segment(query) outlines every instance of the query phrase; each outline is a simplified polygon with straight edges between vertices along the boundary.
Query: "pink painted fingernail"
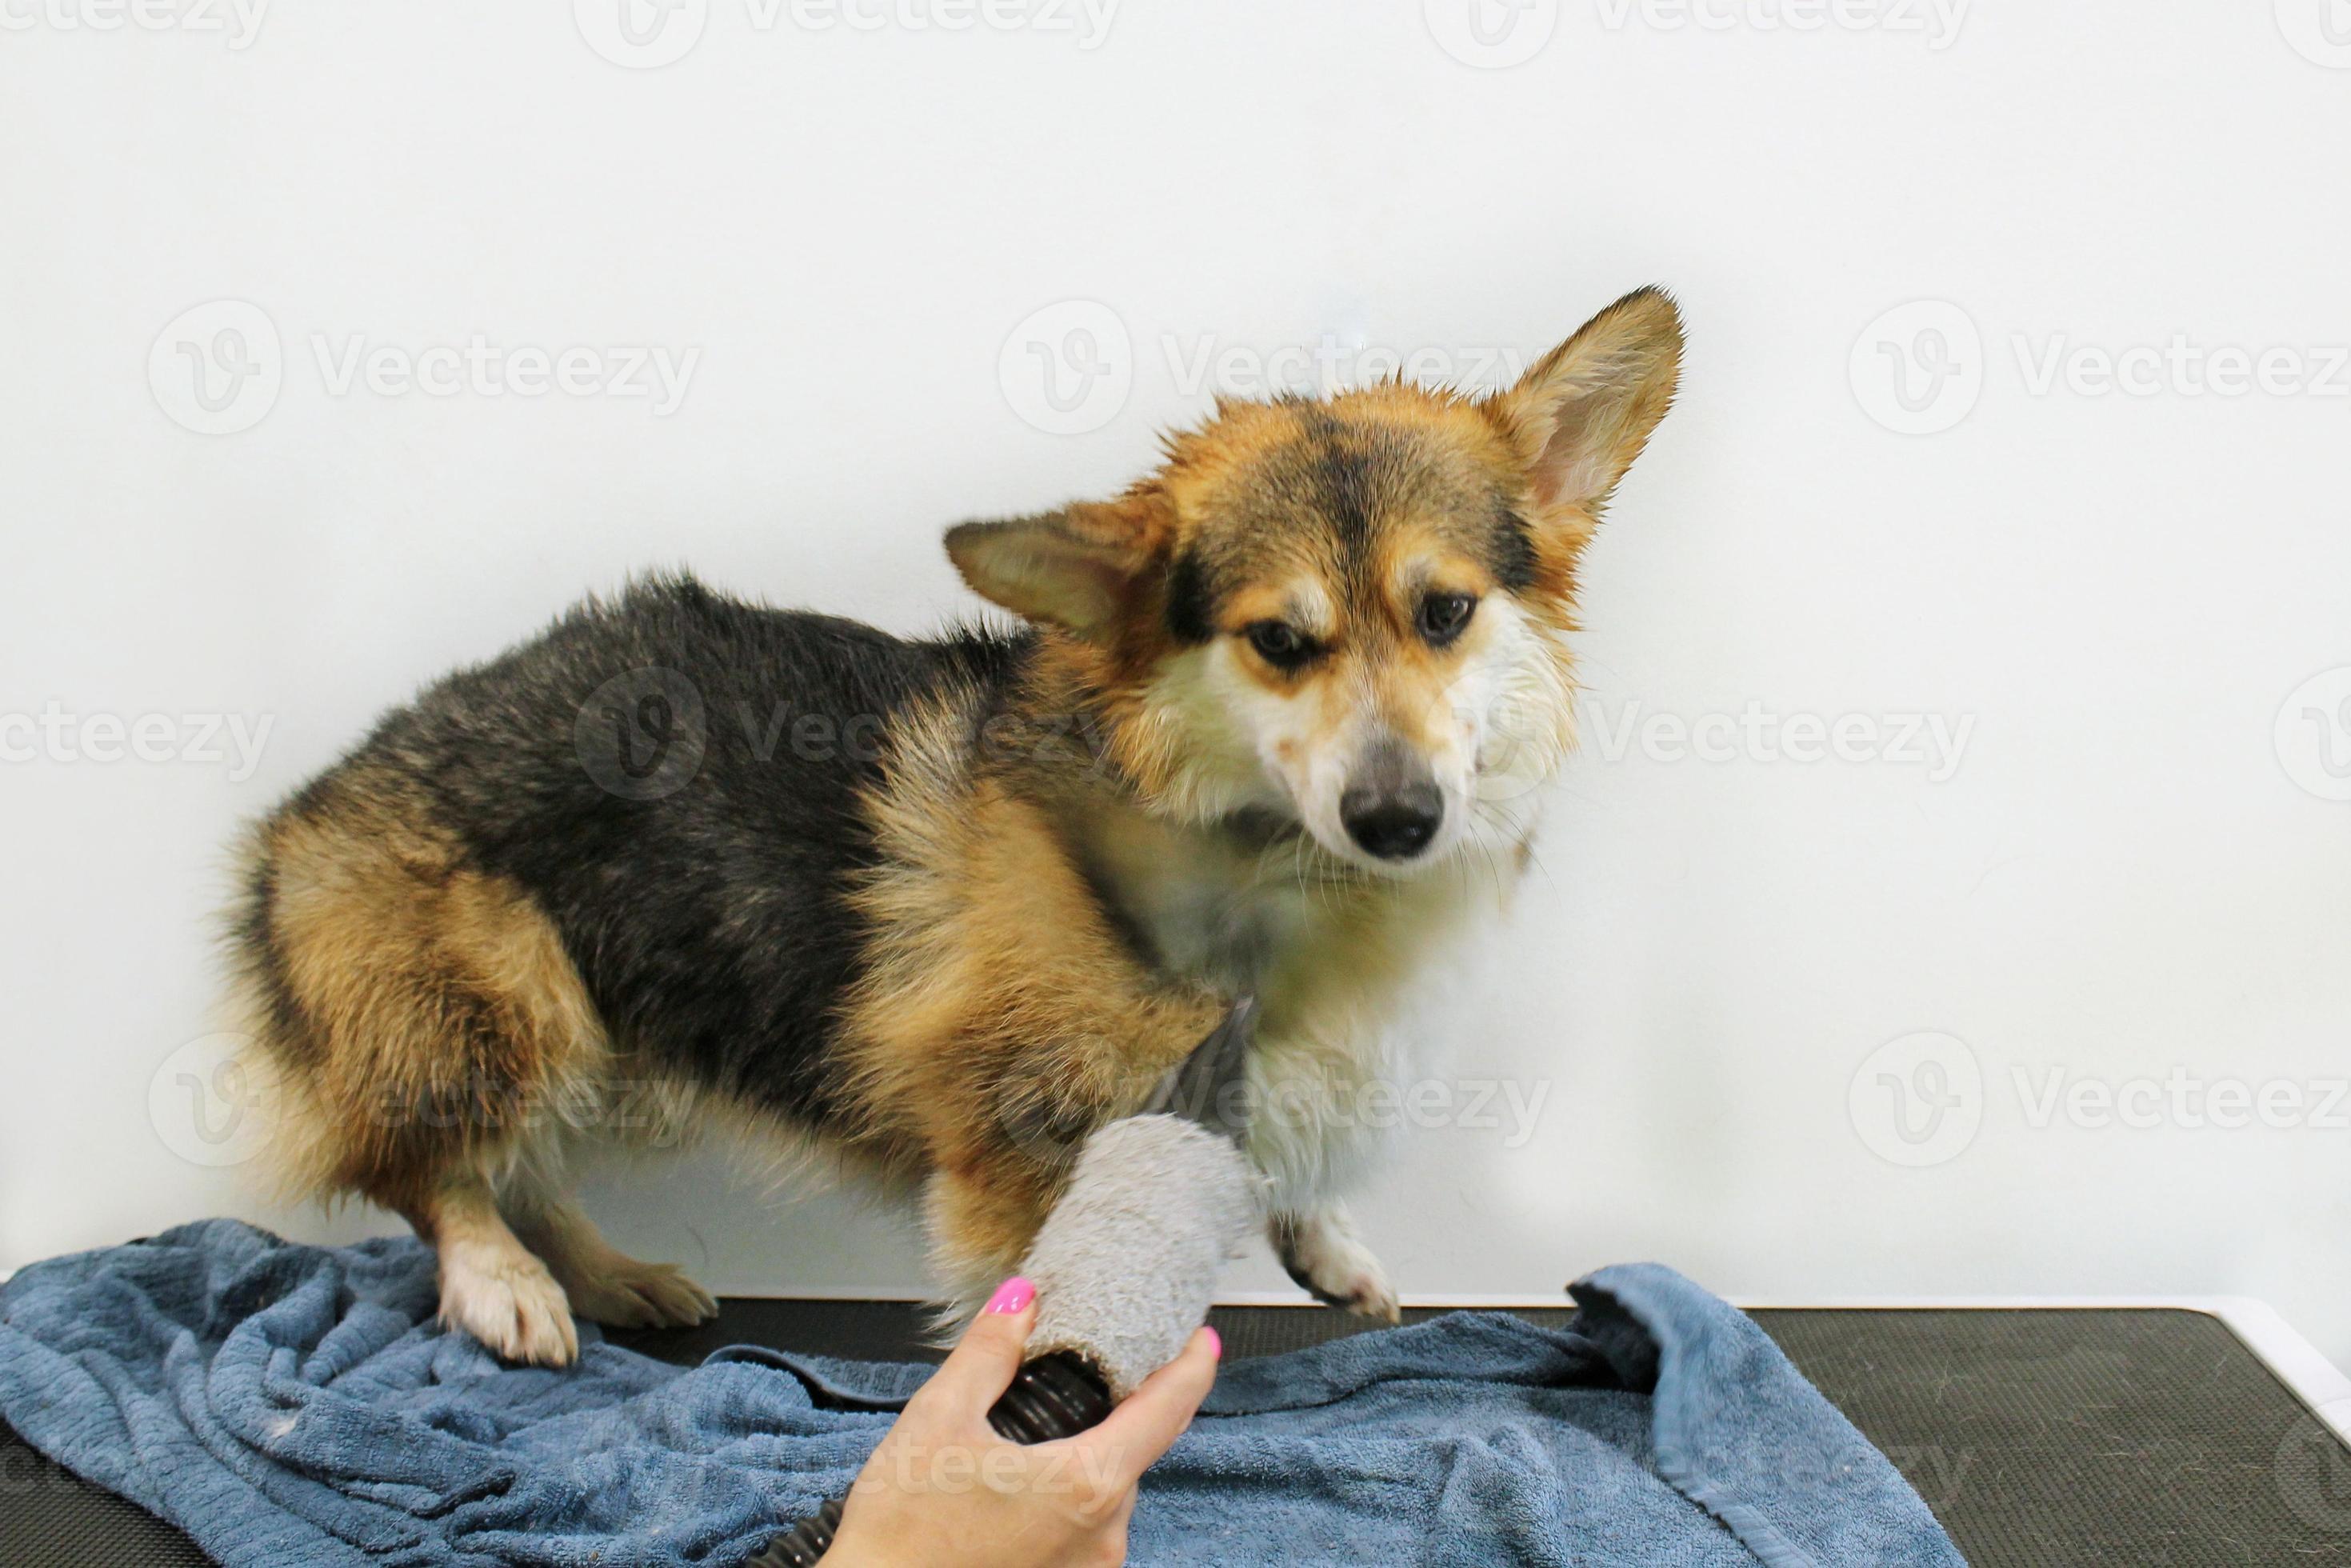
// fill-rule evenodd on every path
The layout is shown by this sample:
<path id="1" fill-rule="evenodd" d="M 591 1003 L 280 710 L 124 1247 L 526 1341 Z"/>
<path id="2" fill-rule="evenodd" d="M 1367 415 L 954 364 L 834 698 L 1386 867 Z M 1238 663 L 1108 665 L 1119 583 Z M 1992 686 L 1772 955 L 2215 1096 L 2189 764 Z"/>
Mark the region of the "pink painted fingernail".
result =
<path id="1" fill-rule="evenodd" d="M 1221 1359 L 1221 1337 L 1214 1328 L 1205 1326 L 1203 1331 L 1207 1335 L 1213 1356 Z"/>
<path id="2" fill-rule="evenodd" d="M 1015 1276 L 1002 1282 L 986 1305 L 985 1312 L 998 1314 L 1014 1314 L 1025 1310 L 1035 1298 L 1035 1286 L 1026 1277 Z"/>

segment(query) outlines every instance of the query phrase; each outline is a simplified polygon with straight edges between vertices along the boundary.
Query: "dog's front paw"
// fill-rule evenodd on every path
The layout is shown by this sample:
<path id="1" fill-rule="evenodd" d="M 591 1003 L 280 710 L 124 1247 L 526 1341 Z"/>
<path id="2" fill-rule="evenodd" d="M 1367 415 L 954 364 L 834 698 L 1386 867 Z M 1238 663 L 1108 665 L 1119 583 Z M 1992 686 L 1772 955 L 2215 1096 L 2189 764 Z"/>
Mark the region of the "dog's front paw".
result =
<path id="1" fill-rule="evenodd" d="M 1401 1322 L 1397 1296 L 1378 1260 L 1360 1239 L 1344 1212 L 1335 1209 L 1313 1215 L 1278 1217 L 1271 1226 L 1271 1239 L 1279 1259 L 1293 1281 L 1325 1303 L 1392 1324 Z"/>
<path id="2" fill-rule="evenodd" d="M 1332 1288 L 1324 1298 L 1353 1313 L 1395 1326 L 1401 1322 L 1401 1310 L 1397 1296 L 1377 1259 L 1365 1250 L 1361 1252 L 1361 1264 L 1343 1275 L 1343 1282 Z"/>
<path id="3" fill-rule="evenodd" d="M 565 1292 L 538 1259 L 517 1248 L 508 1249 L 444 1245 L 441 1256 L 440 1315 L 444 1324 L 463 1328 L 487 1347 L 507 1360 L 559 1367 L 579 1359 L 579 1342 Z"/>

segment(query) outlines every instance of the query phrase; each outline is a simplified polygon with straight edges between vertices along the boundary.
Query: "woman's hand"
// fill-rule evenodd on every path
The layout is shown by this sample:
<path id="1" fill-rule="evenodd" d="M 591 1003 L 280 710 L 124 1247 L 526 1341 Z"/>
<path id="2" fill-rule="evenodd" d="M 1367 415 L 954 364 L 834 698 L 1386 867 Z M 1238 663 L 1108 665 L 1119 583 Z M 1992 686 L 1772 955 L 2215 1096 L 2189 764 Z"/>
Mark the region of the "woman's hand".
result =
<path id="1" fill-rule="evenodd" d="M 823 1558 L 824 1568 L 1045 1568 L 1123 1563 L 1139 1477 L 1183 1432 L 1213 1383 L 1220 1347 L 1213 1330 L 1197 1330 L 1177 1359 L 1153 1375 L 1098 1427 L 1070 1439 L 1023 1447 L 998 1437 L 986 1418 L 1024 1360 L 1024 1346 L 1034 1318 L 1034 1291 L 1028 1280 L 1007 1280 L 941 1367 L 908 1404 L 851 1488 L 835 1542 Z"/>

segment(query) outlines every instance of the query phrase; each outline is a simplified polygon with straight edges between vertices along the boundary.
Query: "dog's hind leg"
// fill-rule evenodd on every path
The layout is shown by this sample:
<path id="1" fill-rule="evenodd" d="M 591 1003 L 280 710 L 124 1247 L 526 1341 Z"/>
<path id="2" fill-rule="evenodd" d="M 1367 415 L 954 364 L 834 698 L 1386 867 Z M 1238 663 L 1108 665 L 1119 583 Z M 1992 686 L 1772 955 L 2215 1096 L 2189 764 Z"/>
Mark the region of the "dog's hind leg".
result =
<path id="1" fill-rule="evenodd" d="M 499 1210 L 496 1183 L 529 1173 L 559 1133 L 550 1114 L 591 1090 L 610 1067 L 603 1027 L 552 923 L 528 893 L 508 880 L 475 869 L 400 778 L 333 778 L 265 825 L 256 837 L 234 935 L 253 1066 L 277 1091 L 279 1134 L 272 1145 L 290 1186 L 324 1197 L 353 1192 L 402 1214 L 439 1253 L 441 1316 L 507 1357 L 556 1365 L 574 1360 L 579 1346 L 565 1292 L 553 1272 L 528 1251 Z"/>
<path id="2" fill-rule="evenodd" d="M 515 1231 L 546 1265 L 579 1315 L 615 1327 L 673 1327 L 708 1322 L 718 1311 L 715 1299 L 674 1265 L 643 1262 L 612 1247 L 573 1200 L 529 1176 L 522 1176 L 501 1192 L 498 1204 Z"/>

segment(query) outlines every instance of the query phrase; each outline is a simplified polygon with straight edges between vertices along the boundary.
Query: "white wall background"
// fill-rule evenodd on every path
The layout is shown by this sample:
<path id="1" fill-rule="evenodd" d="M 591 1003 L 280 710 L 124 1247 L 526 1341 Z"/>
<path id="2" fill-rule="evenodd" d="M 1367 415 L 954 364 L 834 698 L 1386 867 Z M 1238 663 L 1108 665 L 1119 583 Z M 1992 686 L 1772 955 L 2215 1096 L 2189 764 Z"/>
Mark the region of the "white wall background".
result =
<path id="1" fill-rule="evenodd" d="M 1750 1298 L 1951 1292 L 2246 1292 L 2351 1360 L 2351 16 L 2339 0 L 1979 1 L 1956 20 L 1908 1 L 1705 0 L 1708 26 L 1626 0 L 1276 5 L 1126 0 L 1098 22 L 993 0 L 1000 26 L 811 26 L 831 13 L 695 0 L 645 8 L 650 49 L 693 47 L 659 69 L 626 61 L 608 5 L 303 5 L 278 0 L 248 36 L 225 10 L 151 0 L 151 28 L 100 0 L 0 0 L 0 1268 L 226 1211 L 301 1235 L 348 1236 L 381 1217 L 328 1218 L 252 1197 L 199 1103 L 219 844 L 418 683 L 528 632 L 580 592 L 656 563 L 911 631 L 968 607 L 936 547 L 941 528 L 1104 490 L 1152 461 L 1155 434 L 1286 345 L 1430 350 L 1458 375 L 1539 351 L 1614 296 L 1650 280 L 1678 291 L 1693 338 L 1680 407 L 1622 495 L 1592 562 L 1584 646 L 1597 732 L 1552 800 L 1540 873 L 1437 1030 L 1454 1073 L 1549 1086 L 1531 1138 L 1456 1125 L 1412 1134 L 1364 1207 L 1369 1230 L 1405 1291 L 1546 1291 L 1599 1264 L 1653 1256 Z M 921 1284 L 911 1229 L 842 1199 L 768 1199 L 705 1158 L 601 1175 L 593 1205 L 625 1245 L 683 1259 L 719 1287 L 905 1290 Z M 444 395 L 334 388 L 352 348 L 698 351 L 682 402 L 466 387 Z M 1967 736 L 1954 768 L 1896 756 L 1802 762 L 1742 741 L 1728 761 L 1675 754 L 1669 722 L 1849 716 L 1848 751 L 1892 744 L 1915 715 Z M 2137 393 L 2097 390 L 2095 356 L 2186 341 Z M 257 761 L 205 761 L 202 715 L 268 724 Z M 1065 355 L 1063 390 L 1095 388 L 1064 422 L 1043 417 L 1031 338 Z M 2267 1092 L 2270 1124 L 2211 1125 L 2214 1084 Z M 2190 395 L 2285 347 L 2265 386 Z M 1908 357 L 1914 419 L 1895 402 L 1882 343 Z M 1091 341 L 1131 382 L 1069 380 Z M 218 351 L 203 409 L 181 341 Z M 2100 1125 L 2091 1082 L 2123 1093 L 2134 1121 Z"/>

